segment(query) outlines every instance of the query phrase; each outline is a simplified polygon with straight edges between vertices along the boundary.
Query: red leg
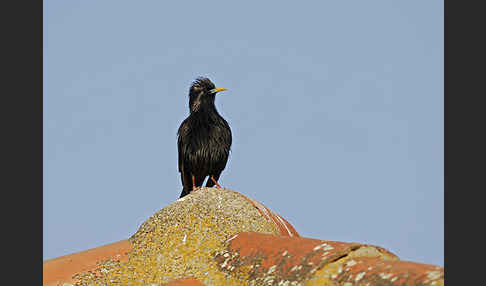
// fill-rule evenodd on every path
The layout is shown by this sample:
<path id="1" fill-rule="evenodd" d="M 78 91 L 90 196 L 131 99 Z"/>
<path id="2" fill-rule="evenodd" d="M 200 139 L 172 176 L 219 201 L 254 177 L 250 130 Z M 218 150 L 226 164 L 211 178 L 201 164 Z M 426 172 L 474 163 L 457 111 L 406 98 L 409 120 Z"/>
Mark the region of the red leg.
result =
<path id="1" fill-rule="evenodd" d="M 196 191 L 197 190 L 195 182 L 195 178 L 193 174 L 192 179 L 193 187 L 193 191 Z"/>
<path id="2" fill-rule="evenodd" d="M 221 189 L 222 188 L 214 178 L 213 176 L 210 176 L 210 179 L 214 182 L 217 187 L 217 188 Z"/>

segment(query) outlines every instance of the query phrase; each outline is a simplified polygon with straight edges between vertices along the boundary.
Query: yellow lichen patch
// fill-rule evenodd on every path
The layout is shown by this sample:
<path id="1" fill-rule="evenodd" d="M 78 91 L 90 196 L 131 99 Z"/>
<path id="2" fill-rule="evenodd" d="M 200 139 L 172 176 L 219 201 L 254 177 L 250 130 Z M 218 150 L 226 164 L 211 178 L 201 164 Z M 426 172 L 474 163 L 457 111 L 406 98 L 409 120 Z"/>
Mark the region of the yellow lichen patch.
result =
<path id="1" fill-rule="evenodd" d="M 340 258 L 325 265 L 317 271 L 308 279 L 304 285 L 327 285 L 331 286 L 342 285 L 418 285 L 443 286 L 443 268 L 435 266 L 411 262 L 401 261 L 393 254 L 379 247 L 375 247 L 367 245 L 363 245 L 355 250 Z"/>
<path id="2" fill-rule="evenodd" d="M 346 271 L 352 266 L 356 265 L 357 261 L 353 258 L 364 257 L 374 257 L 379 258 L 385 260 L 398 260 L 398 258 L 392 254 L 380 251 L 376 248 L 371 246 L 362 246 L 349 253 L 344 257 L 333 262 L 325 265 L 319 270 L 315 271 L 311 278 L 308 279 L 304 284 L 305 286 L 320 285 L 326 286 L 329 285 L 340 285 L 335 279 L 342 273 Z M 363 278 L 366 274 L 366 272 L 360 272 L 353 278 L 354 282 L 357 282 Z"/>
<path id="3" fill-rule="evenodd" d="M 237 194 L 212 188 L 203 188 L 175 202 L 159 211 L 149 218 L 129 240 L 134 245 L 128 254 L 128 262 L 112 261 L 103 261 L 95 272 L 78 275 L 76 285 L 163 285 L 173 280 L 185 277 L 193 277 L 207 285 L 242 285 L 248 276 L 249 269 L 243 268 L 235 269 L 234 273 L 230 271 L 220 271 L 221 267 L 214 259 L 214 254 L 225 250 L 227 246 L 227 240 L 237 233 L 251 231 L 272 234 L 279 234 L 279 230 L 272 223 L 268 221 L 246 200 Z"/>
<path id="4" fill-rule="evenodd" d="M 442 279 L 433 281 L 428 284 L 430 286 L 442 286 L 446 285 L 444 283 L 443 277 Z"/>
<path id="5" fill-rule="evenodd" d="M 326 286 L 337 285 L 331 281 L 342 271 L 342 267 L 341 264 L 343 263 L 331 263 L 326 265 L 322 268 L 321 269 L 316 271 L 307 281 L 305 281 L 303 285 L 308 286 L 312 286 L 317 285 L 322 286 Z"/>
<path id="6" fill-rule="evenodd" d="M 364 246 L 360 247 L 354 251 L 350 252 L 348 255 L 349 258 L 358 257 L 378 257 L 385 260 L 390 260 L 394 261 L 399 260 L 396 256 L 388 252 L 383 252 L 376 248 L 377 247 L 369 246 Z"/>

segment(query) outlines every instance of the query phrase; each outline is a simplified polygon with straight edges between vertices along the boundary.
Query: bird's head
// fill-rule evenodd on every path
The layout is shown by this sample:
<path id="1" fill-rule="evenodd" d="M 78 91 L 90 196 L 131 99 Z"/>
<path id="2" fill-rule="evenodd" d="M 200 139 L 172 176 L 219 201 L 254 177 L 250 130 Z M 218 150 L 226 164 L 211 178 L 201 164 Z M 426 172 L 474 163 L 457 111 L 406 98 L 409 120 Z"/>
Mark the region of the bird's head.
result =
<path id="1" fill-rule="evenodd" d="M 214 107 L 215 96 L 218 92 L 226 90 L 226 88 L 216 88 L 214 84 L 207 78 L 199 77 L 192 84 L 190 88 L 189 95 L 189 104 L 190 112 L 195 112 L 204 108 L 210 108 Z"/>

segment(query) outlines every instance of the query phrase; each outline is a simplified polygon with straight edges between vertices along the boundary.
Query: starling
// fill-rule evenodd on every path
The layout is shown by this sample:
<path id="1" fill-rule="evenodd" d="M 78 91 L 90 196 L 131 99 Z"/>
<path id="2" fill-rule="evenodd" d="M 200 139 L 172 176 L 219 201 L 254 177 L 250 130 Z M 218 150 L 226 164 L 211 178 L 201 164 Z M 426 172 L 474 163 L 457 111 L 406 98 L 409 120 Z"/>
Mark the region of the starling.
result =
<path id="1" fill-rule="evenodd" d="M 183 187 L 180 197 L 181 198 L 203 185 L 205 178 L 209 177 L 205 187 L 212 187 L 216 184 L 217 188 L 221 188 L 217 181 L 227 162 L 232 142 L 232 137 L 231 130 L 226 120 L 218 113 L 214 103 L 215 99 L 216 93 L 226 90 L 225 88 L 216 88 L 214 84 L 207 78 L 199 77 L 192 84 L 189 91 L 189 104 L 190 114 L 181 124 L 178 130 L 178 166 Z"/>

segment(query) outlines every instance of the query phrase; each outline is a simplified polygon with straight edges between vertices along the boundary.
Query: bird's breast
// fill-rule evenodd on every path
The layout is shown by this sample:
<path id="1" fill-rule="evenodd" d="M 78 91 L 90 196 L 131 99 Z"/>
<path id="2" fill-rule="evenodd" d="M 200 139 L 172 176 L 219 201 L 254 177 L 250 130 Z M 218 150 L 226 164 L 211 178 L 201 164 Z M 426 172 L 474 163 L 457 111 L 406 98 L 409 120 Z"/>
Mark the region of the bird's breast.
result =
<path id="1" fill-rule="evenodd" d="M 226 165 L 231 145 L 231 132 L 228 126 L 224 124 L 197 124 L 188 124 L 188 128 L 184 129 L 185 133 L 179 134 L 179 141 L 181 139 L 182 155 L 186 165 L 199 169 L 203 168 L 216 169 L 222 169 Z"/>

